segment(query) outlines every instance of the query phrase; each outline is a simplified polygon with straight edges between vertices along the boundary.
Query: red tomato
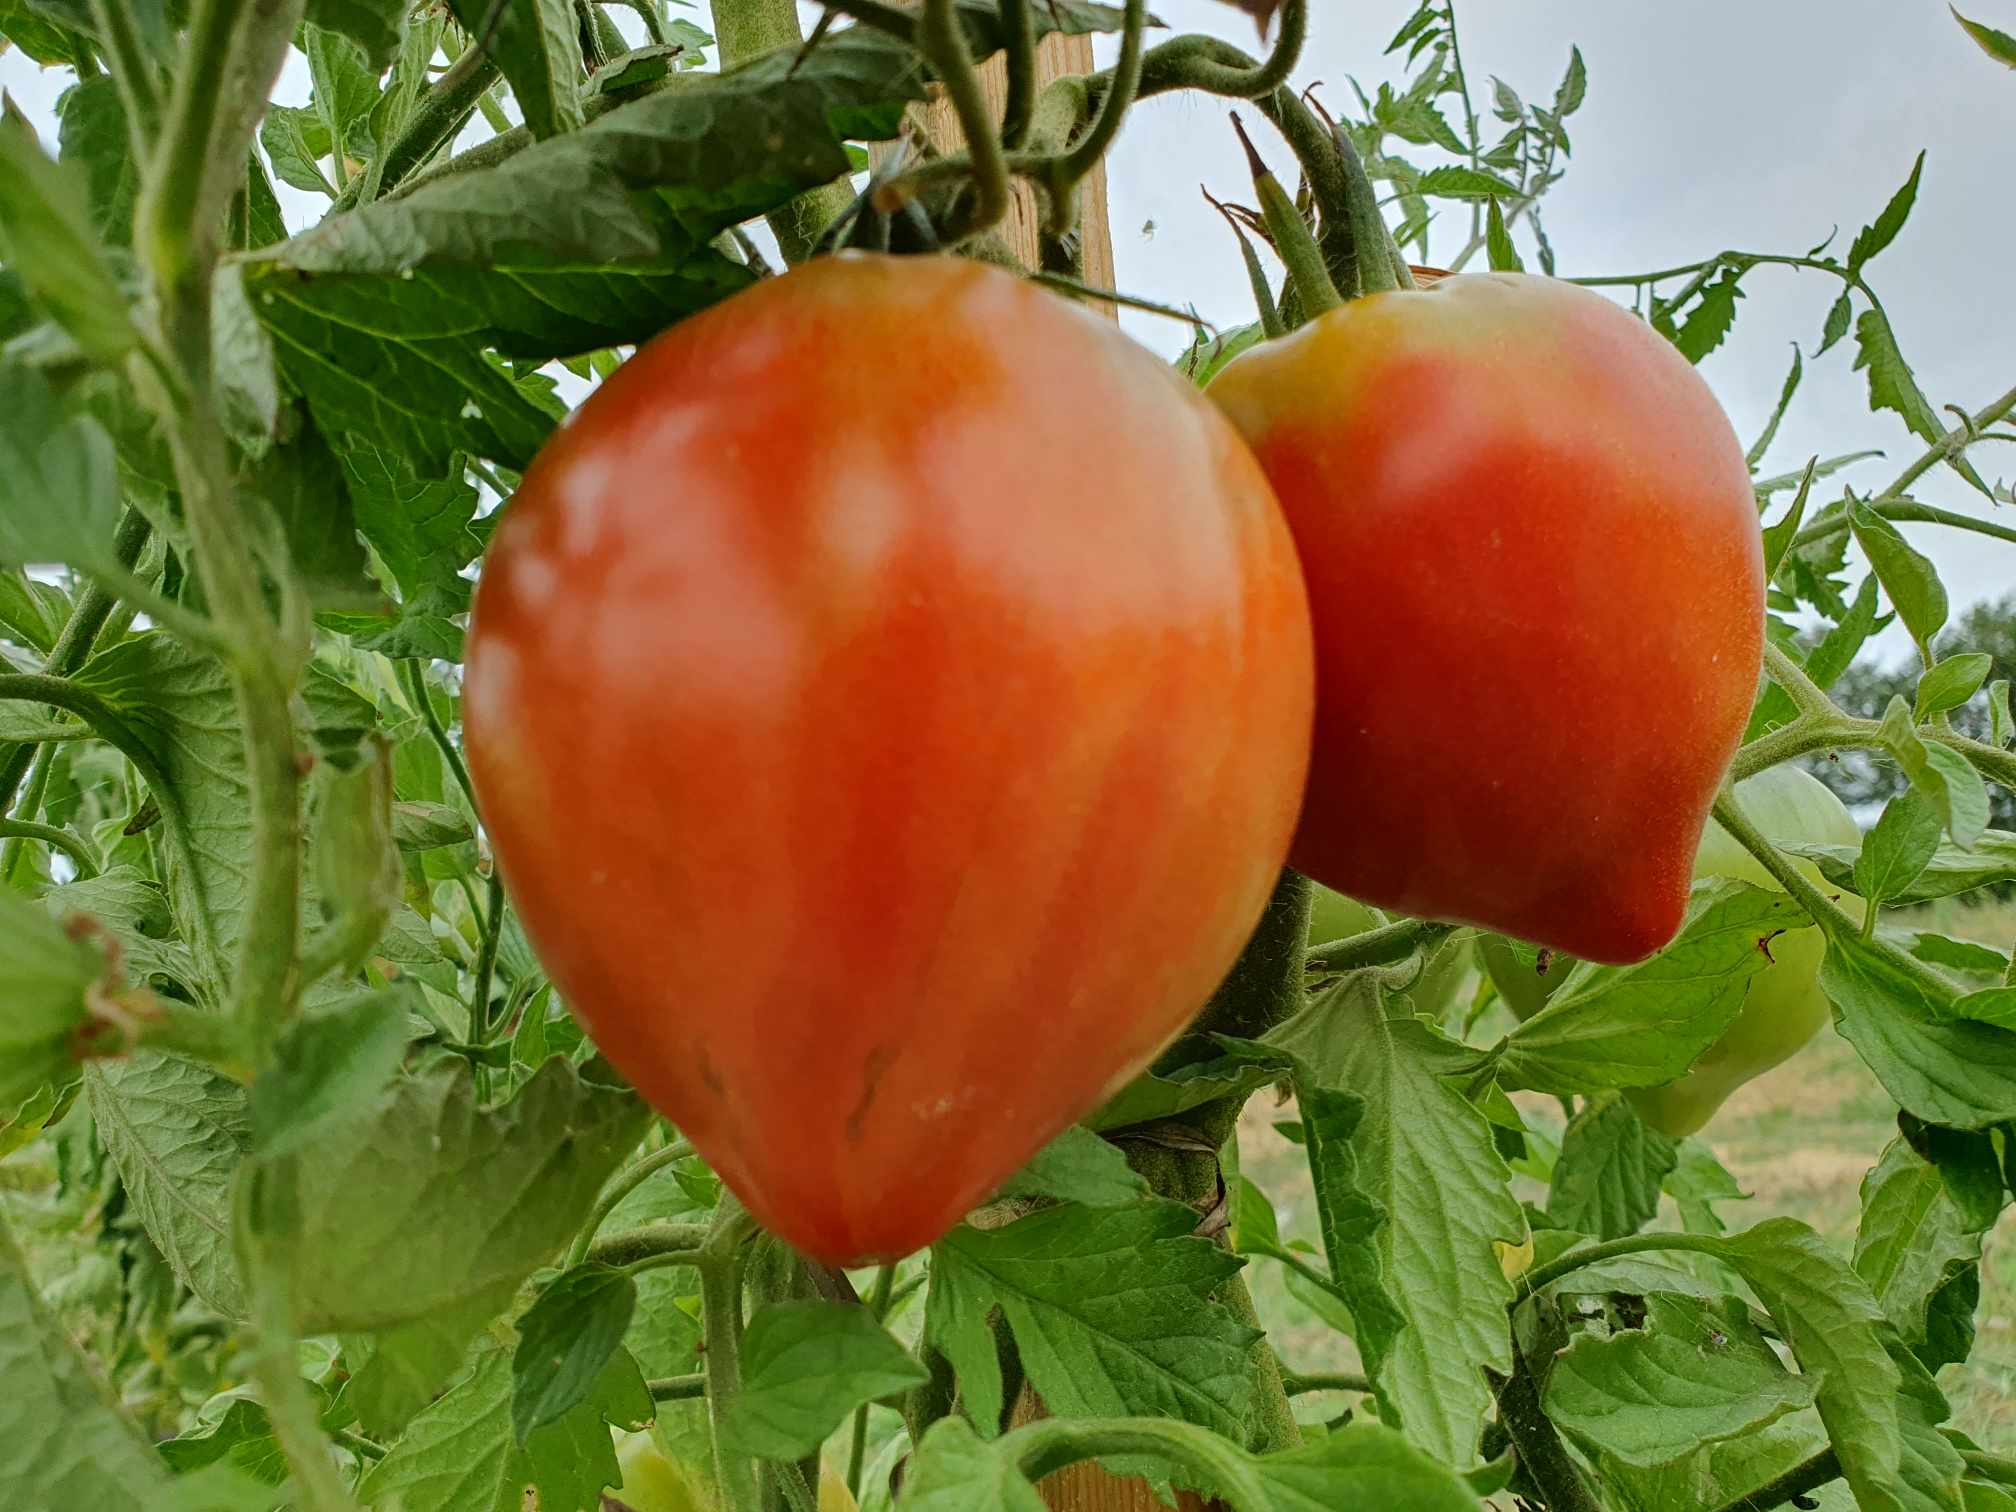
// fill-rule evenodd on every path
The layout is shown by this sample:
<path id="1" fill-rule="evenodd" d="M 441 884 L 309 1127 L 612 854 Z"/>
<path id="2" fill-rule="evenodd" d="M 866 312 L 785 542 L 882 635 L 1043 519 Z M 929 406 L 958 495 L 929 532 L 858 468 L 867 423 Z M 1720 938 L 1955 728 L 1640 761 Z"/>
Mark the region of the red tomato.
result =
<path id="1" fill-rule="evenodd" d="M 818 260 L 740 294 L 658 337 L 590 398 L 542 451 L 495 535 L 477 597 L 464 703 L 470 762 L 504 874 L 545 967 L 606 1054 L 692 1141 L 762 1222 L 806 1253 L 833 1263 L 899 1256 L 933 1241 L 1050 1138 L 1141 1068 L 1203 1005 L 1255 925 L 1284 859 L 1303 785 L 1314 691 L 1308 614 L 1292 542 L 1263 476 L 1221 415 L 1116 328 L 1003 271 L 956 259 L 846 256 Z"/>
<path id="2" fill-rule="evenodd" d="M 1696 843 L 1747 718 L 1759 675 L 1765 591 L 1757 516 L 1742 449 L 1705 383 L 1657 333 L 1593 292 L 1541 278 L 1493 273 L 1359 299 L 1231 362 L 1209 388 L 1273 480 L 1303 559 L 1317 639 L 1318 707 L 1310 785 L 1291 861 L 1318 880 L 1379 908 L 1483 926 L 1608 963 L 1640 959 L 1672 939 L 1683 917 Z"/>

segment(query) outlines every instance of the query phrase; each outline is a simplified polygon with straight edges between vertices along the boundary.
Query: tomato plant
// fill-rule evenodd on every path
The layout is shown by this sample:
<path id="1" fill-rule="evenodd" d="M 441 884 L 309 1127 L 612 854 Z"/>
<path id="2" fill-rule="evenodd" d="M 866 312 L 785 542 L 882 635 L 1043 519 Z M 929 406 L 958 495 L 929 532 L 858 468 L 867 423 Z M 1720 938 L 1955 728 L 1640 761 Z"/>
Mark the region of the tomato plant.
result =
<path id="1" fill-rule="evenodd" d="M 1706 385 L 1661 336 L 1593 292 L 1523 274 L 1481 274 L 1356 300 L 1235 359 L 1210 385 L 1281 493 L 1308 576 L 1318 650 L 1317 737 L 1294 863 L 1316 878 L 1383 908 L 1495 928 L 1595 959 L 1635 961 L 1670 941 L 1682 920 L 1690 857 L 1751 705 L 1762 630 L 1763 564 L 1744 453 Z M 1606 711 L 1597 722 L 1552 720 L 1541 713 L 1564 686 Z M 1647 616 L 1646 604 L 1680 602 L 1680 612 Z"/>
<path id="2" fill-rule="evenodd" d="M 1691 96 L 1606 102 L 1576 48 L 1550 95 L 1488 77 L 1454 0 L 1401 5 L 1385 70 L 1301 0 L 1187 7 L 1203 30 L 1160 38 L 1142 0 L 836 0 L 809 36 L 788 0 L 429 0 L 0 0 L 0 1270 L 0 1507 L 9 1512 L 1149 1512 L 1865 1509 L 1982 1512 L 2015 1496 L 2003 1332 L 2016 1114 L 2016 963 L 1979 900 L 2016 884 L 2014 668 L 1939 577 L 1939 542 L 2002 547 L 2014 391 L 1962 406 L 1912 365 L 1943 288 L 1902 290 L 1922 189 L 1951 231 L 1993 198 L 1933 158 L 1890 185 L 1826 183 L 1859 230 L 1843 244 L 1676 252 L 1639 273 L 1550 218 L 1571 155 L 1617 167 L 1617 110 L 1653 114 L 1698 153 Z M 1253 196 L 1202 167 L 1234 238 L 1162 237 L 1248 280 L 1251 324 L 1200 283 L 1160 308 L 1096 181 L 1117 138 L 1115 204 L 1155 204 L 1221 101 L 1237 101 Z M 1765 414 L 1743 369 L 1763 307 L 1815 330 Z M 1933 20 L 1977 67 L 1999 32 Z M 1801 131 L 1785 131 L 1772 171 L 1814 178 Z M 1974 297 L 1981 361 L 2009 350 Z M 1851 376 L 1872 415 L 1834 413 Z"/>

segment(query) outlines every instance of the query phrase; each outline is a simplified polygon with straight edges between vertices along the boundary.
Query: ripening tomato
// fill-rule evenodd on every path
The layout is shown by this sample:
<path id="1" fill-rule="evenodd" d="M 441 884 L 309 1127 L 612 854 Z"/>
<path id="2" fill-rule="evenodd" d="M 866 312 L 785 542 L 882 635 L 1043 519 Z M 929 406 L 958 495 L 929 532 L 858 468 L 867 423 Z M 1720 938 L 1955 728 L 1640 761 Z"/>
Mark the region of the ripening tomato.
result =
<path id="1" fill-rule="evenodd" d="M 1742 449 L 1705 383 L 1659 334 L 1595 293 L 1543 278 L 1498 274 L 1447 277 L 1430 288 L 1360 298 L 1230 362 L 1208 389 L 1251 445 L 1279 494 L 1304 565 L 1316 634 L 1318 703 L 1308 792 L 1291 862 L 1314 878 L 1381 909 L 1484 926 L 1606 962 L 1638 960 L 1672 939 L 1684 913 L 1693 850 L 1750 710 L 1759 672 L 1765 591 L 1757 514 Z"/>
<path id="2" fill-rule="evenodd" d="M 1627 1093 L 1645 1123 L 1675 1137 L 1698 1132 L 1736 1089 L 1780 1064 L 1809 1043 L 1830 1020 L 1831 1009 L 1817 982 L 1826 940 L 1817 925 L 1780 933 L 1768 942 L 1772 963 L 1752 977 L 1740 1016 L 1679 1080 L 1659 1087 L 1632 1089 Z M 1768 839 L 1781 845 L 1806 843 L 1853 847 L 1860 843 L 1860 829 L 1837 796 L 1812 774 L 1782 765 L 1748 778 L 1734 790 L 1746 813 Z M 1782 891 L 1770 873 L 1717 823 L 1710 821 L 1695 864 L 1698 877 L 1727 877 Z M 1813 862 L 1794 858 L 1798 869 L 1825 892 L 1836 893 Z M 1842 905 L 1859 919 L 1861 900 L 1844 896 Z"/>
<path id="3" fill-rule="evenodd" d="M 961 259 L 846 255 L 768 279 L 659 336 L 590 397 L 536 459 L 496 533 L 477 594 L 464 701 L 470 763 L 504 875 L 543 964 L 599 1045 L 777 1235 L 829 1264 L 895 1257 L 932 1242 L 1051 1137 L 1145 1065 L 1206 1001 L 1250 933 L 1279 874 L 1304 783 L 1314 686 L 1308 615 L 1293 543 L 1264 478 L 1222 415 L 1111 325 L 1006 272 Z"/>

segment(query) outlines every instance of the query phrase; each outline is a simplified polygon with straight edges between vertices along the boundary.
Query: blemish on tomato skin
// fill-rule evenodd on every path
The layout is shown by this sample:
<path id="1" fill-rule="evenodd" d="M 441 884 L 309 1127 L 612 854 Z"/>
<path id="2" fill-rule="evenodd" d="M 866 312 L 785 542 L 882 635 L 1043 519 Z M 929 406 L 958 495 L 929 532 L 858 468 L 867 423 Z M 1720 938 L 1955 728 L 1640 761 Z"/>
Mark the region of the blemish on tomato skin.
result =
<path id="1" fill-rule="evenodd" d="M 875 1100 L 883 1077 L 896 1058 L 898 1047 L 891 1045 L 880 1045 L 870 1051 L 865 1062 L 862 1075 L 862 1090 L 844 1125 L 845 1136 L 850 1144 L 858 1144 L 861 1139 L 865 1119 Z"/>
<path id="2" fill-rule="evenodd" d="M 717 1098 L 725 1096 L 725 1085 L 718 1071 L 714 1066 L 711 1060 L 703 1048 L 696 1057 L 696 1070 L 702 1085 Z"/>

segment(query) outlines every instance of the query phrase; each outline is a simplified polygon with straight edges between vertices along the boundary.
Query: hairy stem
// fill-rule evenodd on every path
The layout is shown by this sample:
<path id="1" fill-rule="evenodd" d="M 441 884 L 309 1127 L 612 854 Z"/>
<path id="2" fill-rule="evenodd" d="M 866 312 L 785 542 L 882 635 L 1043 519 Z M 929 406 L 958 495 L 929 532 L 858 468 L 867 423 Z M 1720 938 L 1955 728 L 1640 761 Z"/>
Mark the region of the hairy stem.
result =
<path id="1" fill-rule="evenodd" d="M 712 13 L 721 71 L 727 71 L 775 49 L 799 44 L 804 39 L 795 0 L 713 0 Z M 852 203 L 852 190 L 845 178 L 804 193 L 767 217 L 786 263 L 794 265 L 807 259 L 816 247 L 820 233 Z"/>
<path id="2" fill-rule="evenodd" d="M 684 1140 L 676 1140 L 664 1148 L 647 1155 L 616 1175 L 605 1189 L 570 1250 L 567 1264 L 571 1266 L 580 1264 L 587 1259 L 597 1232 L 623 1200 L 657 1172 L 694 1154 L 692 1146 Z"/>
<path id="3" fill-rule="evenodd" d="M 753 1222 L 732 1194 L 725 1191 L 705 1240 L 699 1262 L 707 1383 L 706 1397 L 712 1425 L 716 1482 L 725 1512 L 762 1512 L 763 1502 L 753 1461 L 733 1447 L 728 1426 L 730 1406 L 741 1390 L 742 1295 L 742 1245 L 754 1231 Z"/>

